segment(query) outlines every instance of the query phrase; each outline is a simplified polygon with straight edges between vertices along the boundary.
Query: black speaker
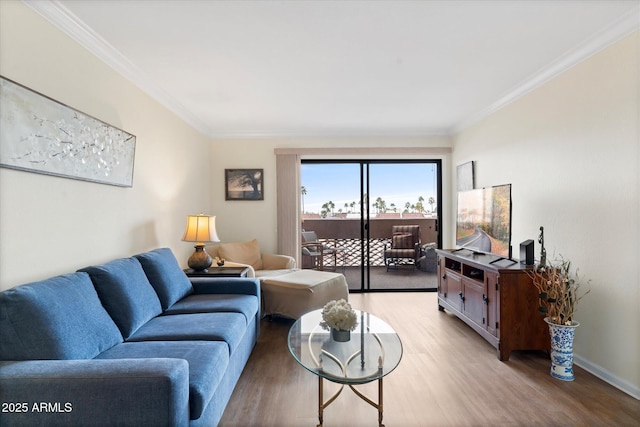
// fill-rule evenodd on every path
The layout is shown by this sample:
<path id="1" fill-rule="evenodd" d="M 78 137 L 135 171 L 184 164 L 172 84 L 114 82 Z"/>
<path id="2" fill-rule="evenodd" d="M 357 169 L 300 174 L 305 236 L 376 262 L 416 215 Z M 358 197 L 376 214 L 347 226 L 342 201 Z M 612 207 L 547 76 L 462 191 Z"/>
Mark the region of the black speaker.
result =
<path id="1" fill-rule="evenodd" d="M 520 244 L 520 263 L 527 265 L 534 265 L 534 241 L 530 239 L 525 241 Z"/>

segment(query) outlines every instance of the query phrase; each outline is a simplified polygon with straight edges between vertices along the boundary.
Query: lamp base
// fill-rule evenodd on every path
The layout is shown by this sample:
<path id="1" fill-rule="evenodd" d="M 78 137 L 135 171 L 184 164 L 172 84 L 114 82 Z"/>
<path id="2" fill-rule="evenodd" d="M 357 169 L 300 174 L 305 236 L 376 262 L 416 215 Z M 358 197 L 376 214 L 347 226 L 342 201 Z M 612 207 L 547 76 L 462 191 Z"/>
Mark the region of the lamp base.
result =
<path id="1" fill-rule="evenodd" d="M 195 251 L 188 260 L 188 265 L 192 270 L 197 271 L 204 271 L 212 265 L 213 261 L 212 257 L 204 250 L 204 245 L 194 245 Z"/>

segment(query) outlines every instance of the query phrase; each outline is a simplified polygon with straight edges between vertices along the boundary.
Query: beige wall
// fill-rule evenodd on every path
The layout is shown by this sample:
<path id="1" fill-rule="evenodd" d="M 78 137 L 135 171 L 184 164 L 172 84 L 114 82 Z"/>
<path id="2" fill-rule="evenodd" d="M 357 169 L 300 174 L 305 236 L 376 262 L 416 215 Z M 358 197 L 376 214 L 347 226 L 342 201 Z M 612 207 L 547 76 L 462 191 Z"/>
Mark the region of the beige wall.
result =
<path id="1" fill-rule="evenodd" d="M 0 1 L 0 74 L 137 136 L 133 188 L 123 188 L 0 168 L 0 290 L 29 281 L 43 279 L 55 274 L 70 272 L 90 264 L 103 262 L 160 246 L 170 246 L 182 262 L 193 250 L 190 244 L 181 241 L 186 214 L 209 210 L 211 202 L 209 189 L 211 185 L 207 171 L 210 167 L 209 141 L 127 81 L 28 8 L 18 1 Z"/>
<path id="2" fill-rule="evenodd" d="M 303 155 L 302 158 L 343 159 L 413 159 L 417 157 L 404 154 L 392 154 L 395 147 L 426 148 L 451 147 L 451 140 L 447 137 L 383 137 L 353 138 L 301 138 L 226 140 L 214 140 L 212 159 L 213 186 L 212 190 L 213 200 L 212 213 L 217 216 L 218 235 L 222 241 L 242 241 L 257 238 L 263 251 L 272 252 L 277 250 L 276 185 L 276 162 L 275 149 L 314 148 L 335 149 L 353 148 L 355 152 L 367 147 L 366 154 Z M 225 201 L 224 185 L 220 183 L 224 176 L 224 168 L 264 168 L 265 201 Z M 443 159 L 443 191 L 445 195 L 449 190 L 450 163 L 449 154 L 436 154 L 420 157 L 432 159 Z M 450 214 L 446 203 L 445 214 Z"/>
<path id="3" fill-rule="evenodd" d="M 477 187 L 512 183 L 513 211 L 513 247 L 516 254 L 520 241 L 537 238 L 539 226 L 544 226 L 547 251 L 550 256 L 556 253 L 571 259 L 584 275 L 592 280 L 591 292 L 580 304 L 576 317 L 581 324 L 576 333 L 576 359 L 579 364 L 610 380 L 640 398 L 640 317 L 639 241 L 640 199 L 639 70 L 640 33 L 636 33 L 594 56 L 455 137 L 452 166 L 475 160 Z M 536 241 L 536 257 L 540 248 Z"/>

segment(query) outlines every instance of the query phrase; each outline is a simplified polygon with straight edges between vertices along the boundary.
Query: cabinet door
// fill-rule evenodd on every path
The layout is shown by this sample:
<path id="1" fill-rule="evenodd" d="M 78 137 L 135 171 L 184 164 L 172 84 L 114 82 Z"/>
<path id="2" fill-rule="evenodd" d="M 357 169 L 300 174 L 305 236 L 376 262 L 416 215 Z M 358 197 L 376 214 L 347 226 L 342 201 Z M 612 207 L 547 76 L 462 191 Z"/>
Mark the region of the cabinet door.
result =
<path id="1" fill-rule="evenodd" d="M 463 287 L 464 303 L 463 313 L 474 322 L 479 325 L 486 328 L 486 307 L 484 299 L 485 293 L 484 282 L 466 278 L 462 280 Z"/>
<path id="2" fill-rule="evenodd" d="M 450 270 L 445 270 L 445 277 L 446 287 L 447 291 L 444 297 L 446 301 L 459 311 L 462 311 L 462 302 L 463 298 L 461 276 L 455 273 Z"/>
<path id="3" fill-rule="evenodd" d="M 445 257 L 438 256 L 438 262 L 437 266 L 438 270 L 437 272 L 438 276 L 438 295 L 443 298 L 445 298 L 447 291 L 446 276 L 445 261 Z"/>
<path id="4" fill-rule="evenodd" d="M 486 272 L 485 277 L 486 297 L 485 302 L 487 306 L 487 331 L 494 336 L 499 337 L 499 306 L 500 302 L 498 284 L 498 275 L 495 273 Z"/>

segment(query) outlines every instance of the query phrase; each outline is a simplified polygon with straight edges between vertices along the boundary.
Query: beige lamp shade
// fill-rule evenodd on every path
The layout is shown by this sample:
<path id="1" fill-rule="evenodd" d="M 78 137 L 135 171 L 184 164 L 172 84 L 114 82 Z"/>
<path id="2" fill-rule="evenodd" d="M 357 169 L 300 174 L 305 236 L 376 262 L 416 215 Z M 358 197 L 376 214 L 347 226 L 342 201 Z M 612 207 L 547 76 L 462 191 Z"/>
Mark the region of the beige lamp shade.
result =
<path id="1" fill-rule="evenodd" d="M 201 245 L 207 242 L 219 242 L 220 240 L 217 235 L 215 223 L 216 217 L 202 214 L 197 215 L 188 215 L 186 227 L 184 235 L 182 239 L 183 241 L 194 242 L 198 245 Z"/>

